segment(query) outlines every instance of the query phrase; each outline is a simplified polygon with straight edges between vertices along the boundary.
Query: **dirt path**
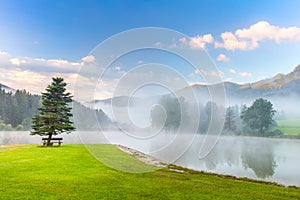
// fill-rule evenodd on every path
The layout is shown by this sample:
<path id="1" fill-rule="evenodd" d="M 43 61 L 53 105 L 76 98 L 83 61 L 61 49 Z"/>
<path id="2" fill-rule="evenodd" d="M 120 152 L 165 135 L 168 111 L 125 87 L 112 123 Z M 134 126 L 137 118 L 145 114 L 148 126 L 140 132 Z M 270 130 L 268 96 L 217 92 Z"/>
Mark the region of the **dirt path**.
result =
<path id="1" fill-rule="evenodd" d="M 141 161 L 146 164 L 151 165 L 153 165 L 159 167 L 166 168 L 168 165 L 169 164 L 161 160 L 148 155 L 136 150 L 120 145 L 116 145 L 119 149 L 128 154 L 131 155 L 137 159 Z"/>

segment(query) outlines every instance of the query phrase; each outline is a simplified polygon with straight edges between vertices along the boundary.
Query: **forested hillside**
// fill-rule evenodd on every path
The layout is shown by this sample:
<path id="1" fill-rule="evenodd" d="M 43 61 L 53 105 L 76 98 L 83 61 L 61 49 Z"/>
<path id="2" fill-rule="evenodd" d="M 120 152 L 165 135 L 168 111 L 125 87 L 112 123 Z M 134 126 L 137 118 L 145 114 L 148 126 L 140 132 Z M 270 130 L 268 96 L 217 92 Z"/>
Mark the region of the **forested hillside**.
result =
<path id="1" fill-rule="evenodd" d="M 25 129 L 27 130 L 30 129 L 31 121 L 32 116 L 37 112 L 37 109 L 39 105 L 40 99 L 39 95 L 34 95 L 30 94 L 24 90 L 18 90 L 14 93 L 10 92 L 6 92 L 5 90 L 1 88 L 0 91 L 0 115 L 1 119 L 0 124 L 0 129 L 10 130 L 13 126 L 14 127 L 20 130 Z"/>
<path id="2" fill-rule="evenodd" d="M 38 108 L 40 104 L 41 97 L 38 95 L 33 95 L 29 93 L 24 90 L 17 90 L 13 93 L 14 92 L 8 92 L 0 87 L 0 130 L 30 130 L 31 128 L 32 117 L 38 112 Z M 112 127 L 113 123 L 102 110 L 93 110 L 86 107 L 77 102 L 73 102 L 73 113 L 76 113 L 75 125 L 78 130 L 90 130 L 100 128 L 98 127 L 105 128 Z"/>

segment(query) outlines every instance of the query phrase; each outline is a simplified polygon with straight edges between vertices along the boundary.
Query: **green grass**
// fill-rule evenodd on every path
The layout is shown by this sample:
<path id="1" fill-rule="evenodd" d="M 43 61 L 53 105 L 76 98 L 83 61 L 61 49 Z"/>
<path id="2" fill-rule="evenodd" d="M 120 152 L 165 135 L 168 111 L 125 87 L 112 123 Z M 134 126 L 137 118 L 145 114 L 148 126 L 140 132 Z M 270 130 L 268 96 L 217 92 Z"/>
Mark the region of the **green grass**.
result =
<path id="1" fill-rule="evenodd" d="M 290 119 L 286 120 L 277 120 L 278 129 L 279 129 L 285 134 L 283 135 L 291 136 L 295 136 L 300 135 L 300 119 Z"/>
<path id="2" fill-rule="evenodd" d="M 300 188 L 287 188 L 279 186 L 224 177 L 203 173 L 195 173 L 191 170 L 184 173 L 175 172 L 168 169 L 161 169 L 147 173 L 128 173 L 112 169 L 103 164 L 96 159 L 85 149 L 83 145 L 64 145 L 58 148 L 41 148 L 34 145 L 15 145 L 17 146 L 0 147 L 0 199 L 300 199 Z M 136 160 L 122 152 L 112 145 L 94 145 L 91 149 L 95 152 L 101 152 L 95 157 L 105 154 L 104 161 L 118 162 L 117 166 L 126 168 L 145 169 L 153 168 Z"/>

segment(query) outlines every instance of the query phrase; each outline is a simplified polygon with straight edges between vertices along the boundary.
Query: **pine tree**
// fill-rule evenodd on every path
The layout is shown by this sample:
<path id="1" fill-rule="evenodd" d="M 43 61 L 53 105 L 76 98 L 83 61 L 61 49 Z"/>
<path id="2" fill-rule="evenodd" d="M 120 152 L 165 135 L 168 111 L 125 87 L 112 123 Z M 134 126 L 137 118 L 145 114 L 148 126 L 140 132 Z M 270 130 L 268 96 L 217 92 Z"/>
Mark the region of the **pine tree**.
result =
<path id="1" fill-rule="evenodd" d="M 69 105 L 72 101 L 72 97 L 70 93 L 67 93 L 65 88 L 67 84 L 64 82 L 63 78 L 57 77 L 52 79 L 52 83 L 46 88 L 46 92 L 42 93 L 42 97 L 41 106 L 38 110 L 39 112 L 33 119 L 31 135 L 35 135 L 48 136 L 48 138 L 46 146 L 50 146 L 50 142 L 53 135 L 64 133 L 69 133 L 75 130 L 73 123 L 70 119 L 73 116 L 71 112 L 71 108 Z"/>
<path id="2" fill-rule="evenodd" d="M 236 124 L 235 120 L 234 111 L 232 107 L 228 107 L 226 111 L 225 119 L 224 128 L 226 130 L 232 132 L 236 130 Z"/>

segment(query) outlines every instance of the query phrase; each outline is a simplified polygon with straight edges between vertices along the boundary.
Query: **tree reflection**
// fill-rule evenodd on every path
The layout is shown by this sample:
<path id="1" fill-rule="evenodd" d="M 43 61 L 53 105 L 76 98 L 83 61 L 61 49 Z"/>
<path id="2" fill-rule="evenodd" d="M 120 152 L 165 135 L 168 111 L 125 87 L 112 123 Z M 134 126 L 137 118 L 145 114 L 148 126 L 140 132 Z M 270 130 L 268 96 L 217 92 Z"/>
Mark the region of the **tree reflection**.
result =
<path id="1" fill-rule="evenodd" d="M 260 145 L 251 144 L 246 144 L 243 149 L 241 157 L 243 165 L 245 169 L 252 169 L 255 173 L 258 178 L 260 178 L 264 179 L 270 177 L 275 173 L 275 169 L 277 166 L 276 162 L 274 158 L 274 155 L 272 146 L 266 142 L 262 142 L 264 143 L 259 143 Z"/>

